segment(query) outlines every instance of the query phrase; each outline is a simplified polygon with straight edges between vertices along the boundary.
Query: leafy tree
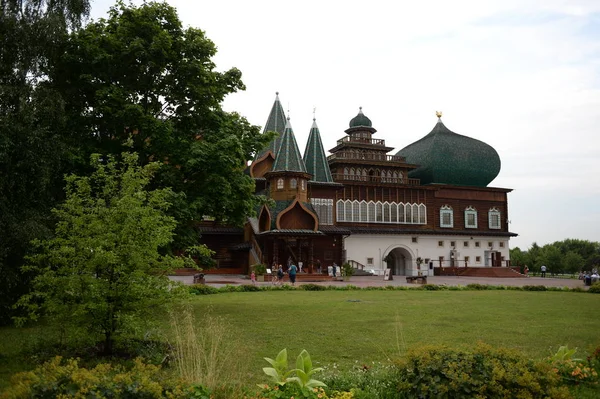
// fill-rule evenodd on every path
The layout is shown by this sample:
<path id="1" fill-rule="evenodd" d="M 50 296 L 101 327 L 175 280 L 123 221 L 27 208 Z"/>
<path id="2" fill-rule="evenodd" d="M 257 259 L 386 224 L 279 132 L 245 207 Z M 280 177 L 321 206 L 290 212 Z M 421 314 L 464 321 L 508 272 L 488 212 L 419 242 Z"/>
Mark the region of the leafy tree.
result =
<path id="1" fill-rule="evenodd" d="M 542 248 L 542 262 L 548 267 L 550 274 L 556 274 L 562 272 L 564 269 L 563 260 L 563 256 L 557 248 L 551 245 L 547 245 Z"/>
<path id="2" fill-rule="evenodd" d="M 35 238 L 43 238 L 51 234 L 53 222 L 49 211 L 62 197 L 61 186 L 62 176 L 73 158 L 69 146 L 60 135 L 64 125 L 63 103 L 59 93 L 43 84 L 48 78 L 49 59 L 55 57 L 69 30 L 78 28 L 89 11 L 89 0 L 1 0 L 0 6 L 0 230 L 3 234 L 0 243 L 0 324 L 8 322 L 13 314 L 12 306 L 15 300 L 27 290 L 29 276 L 21 272 L 21 266 L 30 241 Z"/>
<path id="3" fill-rule="evenodd" d="M 578 253 L 573 251 L 568 251 L 564 257 L 563 263 L 565 268 L 565 272 L 570 273 L 576 273 L 582 270 L 584 266 L 584 261 L 582 256 Z"/>
<path id="4" fill-rule="evenodd" d="M 172 194 L 169 189 L 147 191 L 146 187 L 159 166 L 156 162 L 139 168 L 137 154 L 124 153 L 122 166 L 111 156 L 105 160 L 96 154 L 91 162 L 95 169 L 90 177 L 70 176 L 66 179 L 66 201 L 54 211 L 58 220 L 54 238 L 38 242 L 39 254 L 30 257 L 27 269 L 36 274 L 32 282 L 33 290 L 19 301 L 19 305 L 27 309 L 34 320 L 44 313 L 54 322 L 66 327 L 69 334 L 82 334 L 96 339 L 103 337 L 105 353 L 111 354 L 115 339 L 131 331 L 141 322 L 150 320 L 157 307 L 166 304 L 176 291 L 166 275 L 173 267 L 182 265 L 182 261 L 159 252 L 173 239 L 174 219 L 164 213 L 169 206 L 169 198 Z"/>
<path id="5" fill-rule="evenodd" d="M 164 163 L 154 183 L 156 187 L 171 187 L 179 194 L 170 213 L 179 221 L 175 245 L 179 248 L 194 244 L 198 238 L 193 224 L 207 214 L 219 221 L 240 224 L 253 212 L 258 200 L 255 196 L 253 179 L 243 173 L 247 162 L 270 138 L 237 114 L 224 112 L 220 105 L 225 96 L 245 88 L 241 80 L 241 72 L 235 68 L 219 73 L 211 59 L 216 53 L 216 47 L 199 28 L 183 28 L 175 9 L 168 4 L 149 2 L 138 7 L 119 3 L 109 11 L 109 17 L 90 24 L 71 35 L 61 55 L 52 61 L 55 66 L 50 77 L 53 88 L 64 95 L 67 118 L 67 131 L 79 147 L 90 153 L 117 154 L 124 139 L 133 134 L 135 152 L 139 153 L 143 163 L 157 161 Z"/>

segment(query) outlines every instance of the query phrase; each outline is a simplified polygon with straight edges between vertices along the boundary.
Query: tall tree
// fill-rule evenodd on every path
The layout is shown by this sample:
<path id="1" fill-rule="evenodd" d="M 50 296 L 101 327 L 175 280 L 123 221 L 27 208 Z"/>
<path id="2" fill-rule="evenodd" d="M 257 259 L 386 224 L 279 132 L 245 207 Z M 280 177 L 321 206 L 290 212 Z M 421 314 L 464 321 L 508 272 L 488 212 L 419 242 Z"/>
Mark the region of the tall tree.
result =
<path id="1" fill-rule="evenodd" d="M 24 256 L 32 239 L 46 237 L 51 234 L 53 222 L 50 216 L 50 210 L 62 197 L 62 174 L 67 170 L 72 158 L 69 147 L 60 134 L 64 126 L 63 104 L 59 93 L 42 84 L 48 80 L 49 59 L 54 58 L 66 39 L 69 29 L 76 29 L 87 15 L 89 8 L 89 0 L 1 0 L 0 5 L 0 230 L 2 234 L 0 241 L 0 324 L 8 322 L 13 314 L 12 303 L 27 290 L 28 277 L 20 271 Z"/>
<path id="2" fill-rule="evenodd" d="M 206 215 L 228 222 L 241 223 L 247 215 L 252 213 L 257 202 L 252 179 L 243 173 L 247 161 L 270 140 L 261 134 L 259 130 L 237 114 L 224 112 L 220 105 L 226 95 L 244 89 L 240 71 L 235 68 L 219 73 L 211 59 L 216 53 L 216 47 L 200 29 L 183 28 L 175 9 L 166 3 L 146 3 L 138 7 L 119 4 L 112 8 L 107 19 L 92 23 L 71 36 L 61 56 L 52 62 L 56 67 L 50 76 L 53 88 L 64 95 L 67 118 L 67 131 L 89 152 L 116 154 L 125 138 L 133 134 L 135 151 L 140 154 L 142 162 L 155 160 L 166 164 L 157 177 L 157 185 L 171 187 L 181 195 L 173 208 L 179 222 L 177 245 L 181 247 L 195 243 L 197 239 L 192 223 Z"/>
<path id="3" fill-rule="evenodd" d="M 148 321 L 160 305 L 166 304 L 175 291 L 166 274 L 176 265 L 182 266 L 183 260 L 159 253 L 172 239 L 176 221 L 164 213 L 170 204 L 171 189 L 148 191 L 146 187 L 160 164 L 151 163 L 143 167 L 137 166 L 138 154 L 124 153 L 122 166 L 112 156 L 105 160 L 98 156 L 93 157 L 94 173 L 88 177 L 71 175 L 67 178 L 66 201 L 54 211 L 59 221 L 53 238 L 39 242 L 40 253 L 30 258 L 31 264 L 27 267 L 35 273 L 32 292 L 21 299 L 18 303 L 27 309 L 33 319 L 44 313 L 50 316 L 50 321 L 66 327 L 65 332 L 94 338 L 103 337 L 105 353 L 110 354 L 113 350 L 115 339 L 131 331 L 139 323 Z"/>

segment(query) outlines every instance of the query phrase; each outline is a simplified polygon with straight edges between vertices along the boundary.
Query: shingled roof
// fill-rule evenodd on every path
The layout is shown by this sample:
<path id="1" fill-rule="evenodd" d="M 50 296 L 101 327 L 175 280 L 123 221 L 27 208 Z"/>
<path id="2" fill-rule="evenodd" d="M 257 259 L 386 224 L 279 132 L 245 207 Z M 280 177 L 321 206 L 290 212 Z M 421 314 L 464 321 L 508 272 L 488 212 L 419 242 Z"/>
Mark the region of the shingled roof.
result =
<path id="1" fill-rule="evenodd" d="M 307 172 L 306 167 L 300 153 L 289 118 L 288 119 L 283 134 L 280 138 L 280 144 L 272 171 L 280 171 Z"/>
<path id="2" fill-rule="evenodd" d="M 325 182 L 333 182 L 331 173 L 324 150 L 319 130 L 315 119 L 313 119 L 313 123 L 309 135 L 303 159 L 308 173 L 313 175 L 312 181 Z"/>
<path id="3" fill-rule="evenodd" d="M 279 135 L 272 140 L 264 149 L 257 154 L 256 159 L 262 158 L 261 157 L 270 150 L 276 158 L 279 149 L 281 136 L 284 131 L 286 123 L 286 119 L 283 108 L 279 99 L 278 93 L 277 91 L 275 100 L 266 124 L 264 128 L 263 133 L 270 131 L 277 132 Z"/>

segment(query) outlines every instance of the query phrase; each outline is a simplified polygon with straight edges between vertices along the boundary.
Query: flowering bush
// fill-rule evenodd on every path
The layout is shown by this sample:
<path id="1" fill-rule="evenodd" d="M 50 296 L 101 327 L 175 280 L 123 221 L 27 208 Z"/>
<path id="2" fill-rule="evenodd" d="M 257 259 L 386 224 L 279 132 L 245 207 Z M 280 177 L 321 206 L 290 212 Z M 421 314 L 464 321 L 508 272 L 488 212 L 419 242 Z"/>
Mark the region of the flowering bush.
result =
<path id="1" fill-rule="evenodd" d="M 594 367 L 593 360 L 598 350 L 587 359 L 587 364 L 581 359 L 574 357 L 577 349 L 569 349 L 566 345 L 560 347 L 556 353 L 552 356 L 549 359 L 554 371 L 563 378 L 563 379 L 567 384 L 576 385 L 581 383 L 598 384 L 598 374 Z"/>
<path id="2" fill-rule="evenodd" d="M 329 398 L 325 391 L 322 387 L 309 388 L 301 387 L 296 384 L 272 385 L 264 384 L 259 392 L 255 395 L 247 398 L 248 399 L 299 399 L 303 398 L 316 399 L 327 399 Z"/>

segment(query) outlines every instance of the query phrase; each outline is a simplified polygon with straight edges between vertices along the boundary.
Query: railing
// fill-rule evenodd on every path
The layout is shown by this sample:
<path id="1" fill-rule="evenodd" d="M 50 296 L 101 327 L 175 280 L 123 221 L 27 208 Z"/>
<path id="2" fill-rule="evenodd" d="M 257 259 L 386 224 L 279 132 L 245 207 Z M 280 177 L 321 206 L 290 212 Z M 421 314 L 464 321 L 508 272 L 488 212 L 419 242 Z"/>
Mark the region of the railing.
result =
<path id="1" fill-rule="evenodd" d="M 360 270 L 364 270 L 366 266 L 356 261 L 352 260 L 348 260 L 347 262 L 354 268 Z"/>
<path id="2" fill-rule="evenodd" d="M 344 160 L 362 160 L 369 161 L 402 162 L 406 162 L 405 157 L 393 155 L 387 155 L 383 153 L 378 153 L 342 151 L 332 154 L 327 157 L 327 161 L 339 159 Z"/>
<path id="3" fill-rule="evenodd" d="M 372 176 L 352 175 L 336 174 L 332 174 L 334 181 L 354 181 L 371 182 L 380 183 L 397 184 L 416 185 L 420 185 L 420 179 L 408 178 L 398 178 L 379 176 Z"/>
<path id="4" fill-rule="evenodd" d="M 373 139 L 358 137 L 347 136 L 337 141 L 338 146 L 339 145 L 345 143 L 354 143 L 369 144 L 374 145 L 385 146 L 385 140 L 381 139 Z"/>
<path id="5" fill-rule="evenodd" d="M 259 258 L 259 262 L 263 263 L 263 258 L 262 251 L 254 235 L 252 233 L 251 238 L 251 240 L 250 240 L 252 247 L 253 248 L 255 252 L 257 257 Z"/>

